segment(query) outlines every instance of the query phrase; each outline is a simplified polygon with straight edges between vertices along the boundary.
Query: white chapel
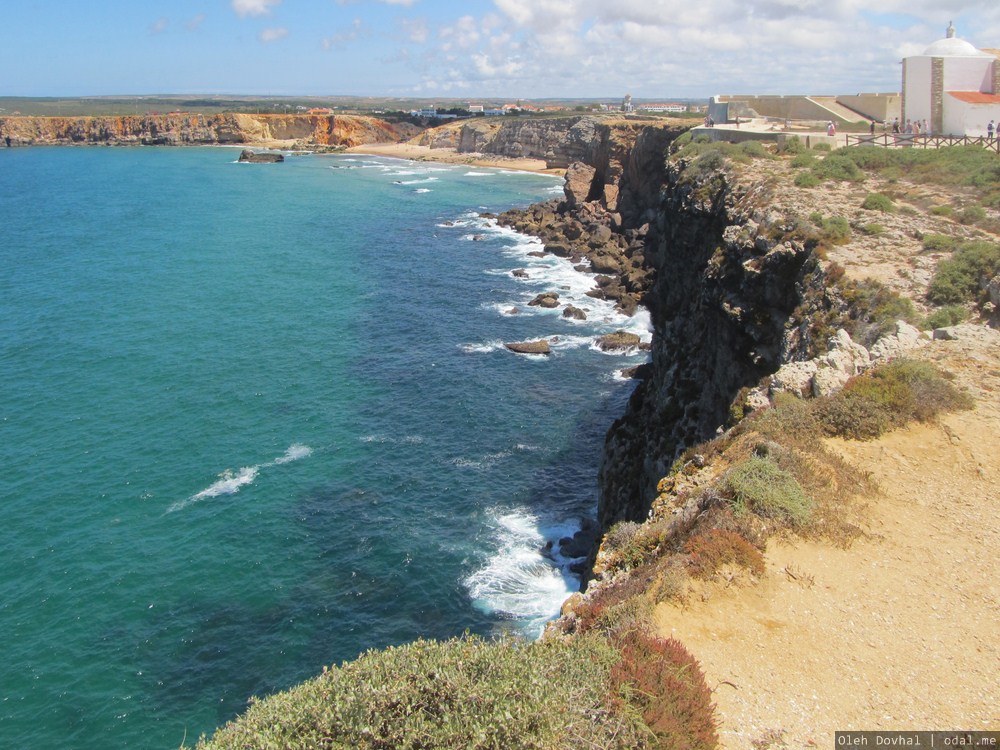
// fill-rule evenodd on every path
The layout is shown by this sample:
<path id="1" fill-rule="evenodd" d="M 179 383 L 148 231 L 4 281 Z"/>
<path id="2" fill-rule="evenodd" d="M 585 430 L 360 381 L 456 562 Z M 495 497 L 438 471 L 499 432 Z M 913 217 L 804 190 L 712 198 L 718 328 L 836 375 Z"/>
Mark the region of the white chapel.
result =
<path id="1" fill-rule="evenodd" d="M 956 37 L 954 27 L 950 22 L 945 38 L 934 41 L 922 54 L 904 58 L 902 66 L 902 121 L 927 121 L 933 134 L 985 136 L 990 120 L 1000 125 L 1000 50 L 981 50 L 964 40 Z"/>

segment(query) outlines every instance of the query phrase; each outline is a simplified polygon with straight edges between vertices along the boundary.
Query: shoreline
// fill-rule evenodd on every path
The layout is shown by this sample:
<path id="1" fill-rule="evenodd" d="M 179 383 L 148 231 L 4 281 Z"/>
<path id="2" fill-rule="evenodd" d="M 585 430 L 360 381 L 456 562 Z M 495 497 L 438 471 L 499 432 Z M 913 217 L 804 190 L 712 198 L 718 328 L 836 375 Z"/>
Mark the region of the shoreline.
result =
<path id="1" fill-rule="evenodd" d="M 554 176 L 564 176 L 566 169 L 548 168 L 545 160 L 525 158 L 519 159 L 495 155 L 487 155 L 479 153 L 459 153 L 455 148 L 434 148 L 405 142 L 401 143 L 375 143 L 349 147 L 339 153 L 348 153 L 404 159 L 414 161 L 434 162 L 529 172 Z"/>

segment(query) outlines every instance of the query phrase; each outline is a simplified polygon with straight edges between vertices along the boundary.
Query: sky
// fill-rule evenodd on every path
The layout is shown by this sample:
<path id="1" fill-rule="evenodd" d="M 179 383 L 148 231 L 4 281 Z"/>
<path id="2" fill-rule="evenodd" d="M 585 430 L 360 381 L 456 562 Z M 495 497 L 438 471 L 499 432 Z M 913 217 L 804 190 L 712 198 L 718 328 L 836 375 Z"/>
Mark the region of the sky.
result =
<path id="1" fill-rule="evenodd" d="M 0 96 L 81 96 L 159 94 L 233 94 L 283 96 L 367 95 L 453 99 L 618 98 L 629 92 L 637 99 L 701 98 L 730 93 L 838 94 L 900 90 L 900 60 L 942 37 L 951 20 L 960 36 L 978 47 L 1000 48 L 1000 0 L 594 0 L 94 0 L 10 0 L 0 12 Z"/>

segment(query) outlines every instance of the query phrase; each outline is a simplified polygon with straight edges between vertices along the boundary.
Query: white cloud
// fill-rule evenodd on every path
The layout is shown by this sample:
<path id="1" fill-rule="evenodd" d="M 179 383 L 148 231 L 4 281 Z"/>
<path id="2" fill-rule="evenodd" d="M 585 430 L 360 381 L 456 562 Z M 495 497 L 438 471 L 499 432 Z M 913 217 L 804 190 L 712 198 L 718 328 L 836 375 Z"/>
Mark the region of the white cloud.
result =
<path id="1" fill-rule="evenodd" d="M 205 14 L 202 13 L 195 16 L 186 22 L 185 23 L 185 29 L 189 31 L 194 31 L 198 29 L 206 18 Z"/>
<path id="2" fill-rule="evenodd" d="M 426 19 L 422 18 L 414 19 L 400 19 L 398 22 L 407 40 L 413 43 L 419 44 L 423 44 L 427 42 L 430 35 L 429 25 Z"/>
<path id="3" fill-rule="evenodd" d="M 231 4 L 234 11 L 241 17 L 266 15 L 270 13 L 271 6 L 281 5 L 282 0 L 231 0 Z"/>
<path id="4" fill-rule="evenodd" d="M 942 35 L 948 20 L 953 19 L 959 34 L 981 47 L 1000 47 L 1000 4 L 995 0 L 952 0 L 943 15 L 939 0 L 881 0 L 877 10 L 866 0 L 620 0 L 493 0 L 493 9 L 484 15 L 465 12 L 440 26 L 426 59 L 425 78 L 443 87 L 450 78 L 447 69 L 462 64 L 468 84 L 483 91 L 517 91 L 523 96 L 606 96 L 628 90 L 637 97 L 707 96 L 713 93 L 752 91 L 763 93 L 829 93 L 896 90 L 899 86 L 899 61 L 904 53 L 918 51 Z"/>
<path id="5" fill-rule="evenodd" d="M 155 35 L 161 34 L 168 30 L 170 23 L 169 19 L 165 17 L 161 17 L 151 24 L 149 28 L 150 34 Z"/>
<path id="6" fill-rule="evenodd" d="M 320 42 L 324 50 L 341 49 L 359 38 L 368 34 L 368 30 L 361 18 L 355 18 L 349 28 L 335 33 L 325 38 Z"/>
<path id="7" fill-rule="evenodd" d="M 258 35 L 258 40 L 262 43 L 267 44 L 286 38 L 289 33 L 288 29 L 283 27 L 276 27 L 262 30 Z"/>

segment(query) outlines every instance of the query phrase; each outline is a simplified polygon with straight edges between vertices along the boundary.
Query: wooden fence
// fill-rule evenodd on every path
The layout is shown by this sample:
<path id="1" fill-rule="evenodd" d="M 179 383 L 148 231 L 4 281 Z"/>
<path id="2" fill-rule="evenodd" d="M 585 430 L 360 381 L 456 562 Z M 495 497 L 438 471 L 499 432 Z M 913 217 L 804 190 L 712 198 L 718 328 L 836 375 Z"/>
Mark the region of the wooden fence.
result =
<path id="1" fill-rule="evenodd" d="M 1000 137 L 989 138 L 983 137 L 934 135 L 902 134 L 882 133 L 884 134 L 866 135 L 846 134 L 846 142 L 848 146 L 857 145 L 869 145 L 893 148 L 905 147 L 920 148 L 936 148 L 960 145 L 977 145 L 1000 154 Z"/>

